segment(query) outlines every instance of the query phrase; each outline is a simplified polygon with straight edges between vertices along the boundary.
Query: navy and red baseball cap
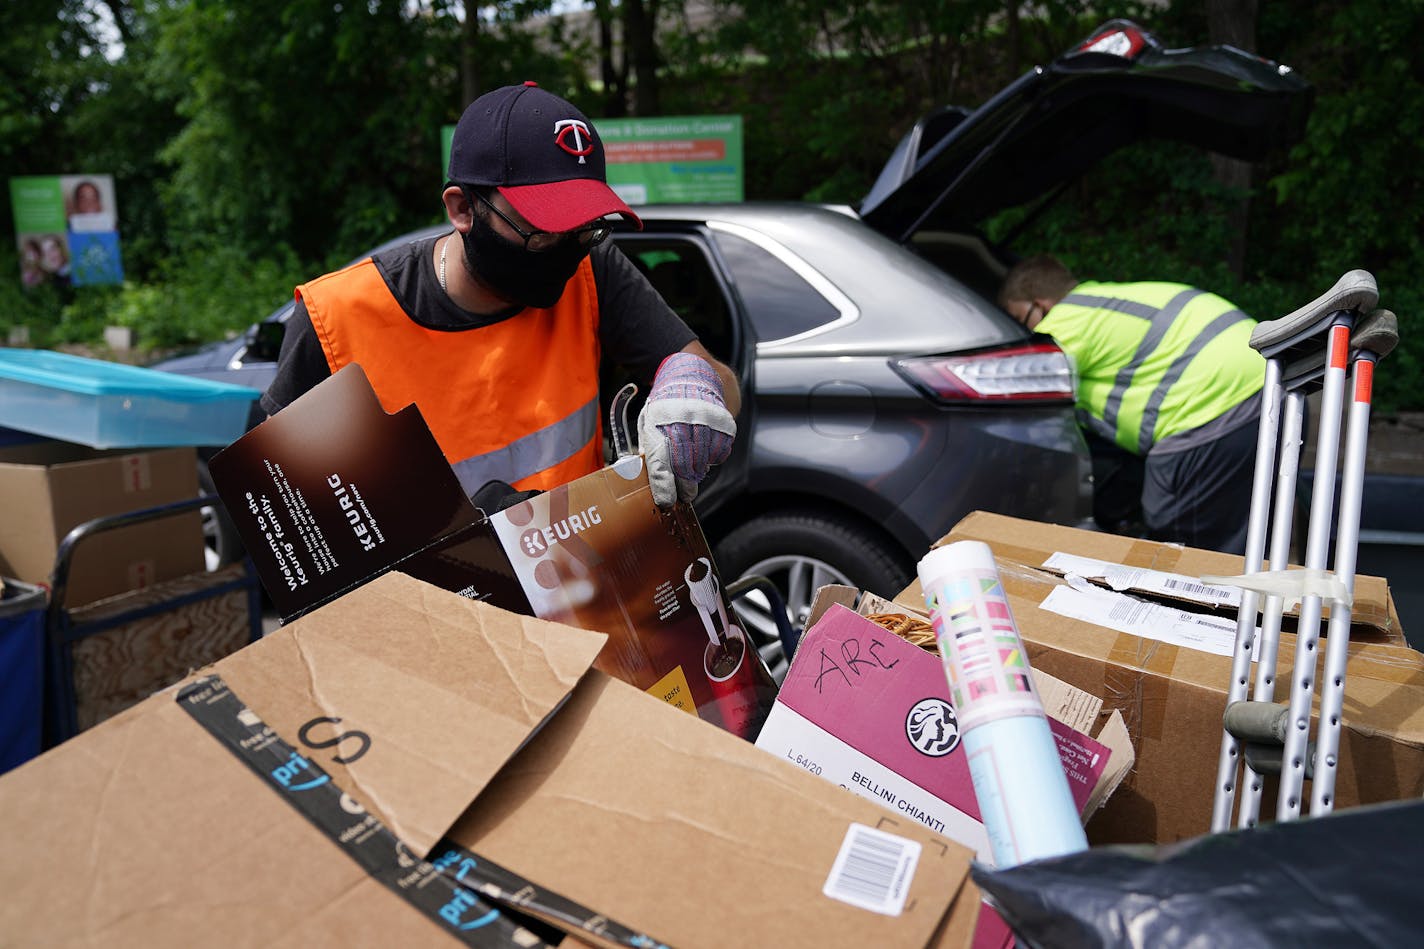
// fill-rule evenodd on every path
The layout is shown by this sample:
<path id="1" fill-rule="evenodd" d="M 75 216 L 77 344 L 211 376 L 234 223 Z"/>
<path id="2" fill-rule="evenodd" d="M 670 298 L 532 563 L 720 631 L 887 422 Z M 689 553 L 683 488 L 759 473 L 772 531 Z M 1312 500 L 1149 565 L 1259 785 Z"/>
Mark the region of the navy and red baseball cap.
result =
<path id="1" fill-rule="evenodd" d="M 447 179 L 458 184 L 496 187 L 516 210 L 536 229 L 553 232 L 569 231 L 610 214 L 621 214 L 642 228 L 642 222 L 607 184 L 603 143 L 585 115 L 565 100 L 528 82 L 491 91 L 468 105 L 454 130 Z"/>

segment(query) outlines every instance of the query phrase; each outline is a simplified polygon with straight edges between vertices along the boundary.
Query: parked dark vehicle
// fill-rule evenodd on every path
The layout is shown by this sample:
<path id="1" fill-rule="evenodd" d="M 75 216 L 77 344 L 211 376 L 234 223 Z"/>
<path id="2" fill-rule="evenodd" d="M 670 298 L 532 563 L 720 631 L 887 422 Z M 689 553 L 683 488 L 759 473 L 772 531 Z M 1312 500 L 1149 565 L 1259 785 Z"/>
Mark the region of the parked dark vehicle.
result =
<path id="1" fill-rule="evenodd" d="M 1057 523 L 1086 524 L 1092 507 L 1088 452 L 1073 417 L 1071 366 L 1050 339 L 1030 335 L 991 302 L 1014 253 L 985 241 L 977 226 L 1001 209 L 1043 198 L 1111 151 L 1144 136 L 1167 136 L 1248 158 L 1301 134 L 1310 89 L 1283 68 L 1232 49 L 1166 51 L 1132 25 L 1115 22 L 1047 67 L 1037 67 L 977 111 L 944 109 L 923 120 L 904 140 L 860 209 L 766 203 L 644 206 L 642 231 L 618 229 L 614 239 L 715 354 L 737 370 L 745 397 L 734 454 L 704 485 L 695 506 L 726 578 L 760 573 L 777 583 L 798 627 L 818 586 L 834 581 L 893 595 L 911 579 L 916 560 L 964 514 L 980 509 Z M 237 340 L 160 364 L 159 368 L 266 388 L 289 303 Z M 765 598 L 753 591 L 737 603 L 778 677 L 785 667 Z M 443 226 L 404 236 L 394 243 L 445 231 Z"/>

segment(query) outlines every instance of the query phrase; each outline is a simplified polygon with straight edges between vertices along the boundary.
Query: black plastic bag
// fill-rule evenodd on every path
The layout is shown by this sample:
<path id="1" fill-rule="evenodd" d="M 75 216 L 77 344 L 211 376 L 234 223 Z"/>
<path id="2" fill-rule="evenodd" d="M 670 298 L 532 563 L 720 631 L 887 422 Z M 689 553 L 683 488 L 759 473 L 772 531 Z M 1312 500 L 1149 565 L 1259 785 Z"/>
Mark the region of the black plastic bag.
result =
<path id="1" fill-rule="evenodd" d="M 1104 847 L 996 871 L 975 865 L 972 876 L 1024 945 L 1037 949 L 1074 949 L 1078 947 L 1232 947 L 1403 947 L 1424 942 L 1424 883 L 1419 866 L 1424 839 L 1424 801 L 1353 808 L 1328 816 L 1210 835 L 1162 847 Z"/>

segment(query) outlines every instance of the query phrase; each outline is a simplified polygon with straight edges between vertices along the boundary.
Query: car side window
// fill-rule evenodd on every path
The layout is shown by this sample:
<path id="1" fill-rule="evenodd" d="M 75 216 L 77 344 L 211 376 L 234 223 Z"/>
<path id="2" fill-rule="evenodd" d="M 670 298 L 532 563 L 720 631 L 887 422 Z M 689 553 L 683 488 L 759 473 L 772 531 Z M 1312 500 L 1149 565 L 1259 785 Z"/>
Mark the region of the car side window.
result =
<path id="1" fill-rule="evenodd" d="M 732 234 L 718 231 L 716 238 L 759 341 L 768 342 L 793 336 L 833 322 L 840 317 L 839 311 L 789 266 L 752 242 Z"/>
<path id="2" fill-rule="evenodd" d="M 733 364 L 732 341 L 733 337 L 726 297 L 713 272 L 705 253 L 693 242 L 681 240 L 639 240 L 619 243 L 625 254 L 646 276 L 665 301 L 697 335 L 713 356 L 726 363 Z"/>

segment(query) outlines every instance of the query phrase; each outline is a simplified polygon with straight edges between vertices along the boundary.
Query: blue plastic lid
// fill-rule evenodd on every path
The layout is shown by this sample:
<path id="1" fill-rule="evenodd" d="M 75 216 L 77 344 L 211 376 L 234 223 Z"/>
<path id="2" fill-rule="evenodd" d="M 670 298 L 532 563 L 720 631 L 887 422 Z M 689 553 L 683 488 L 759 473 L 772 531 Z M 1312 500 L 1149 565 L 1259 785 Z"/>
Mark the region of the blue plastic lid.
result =
<path id="1" fill-rule="evenodd" d="M 158 370 L 88 358 L 49 350 L 17 349 L 0 348 L 0 377 L 75 393 L 97 396 L 128 395 L 160 397 L 189 402 L 232 400 L 255 401 L 261 394 L 259 390 L 244 386 L 185 376 Z"/>

